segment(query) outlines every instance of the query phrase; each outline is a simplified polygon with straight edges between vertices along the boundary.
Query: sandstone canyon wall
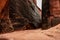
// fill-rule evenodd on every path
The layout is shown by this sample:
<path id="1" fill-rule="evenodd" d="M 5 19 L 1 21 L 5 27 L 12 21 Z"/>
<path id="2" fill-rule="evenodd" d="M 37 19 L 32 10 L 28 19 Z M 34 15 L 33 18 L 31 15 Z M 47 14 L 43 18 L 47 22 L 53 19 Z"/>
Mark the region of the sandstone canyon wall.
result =
<path id="1" fill-rule="evenodd" d="M 35 29 L 35 28 L 39 28 L 38 26 L 40 25 L 41 22 L 41 18 L 39 13 L 40 13 L 40 11 L 36 5 L 35 1 L 32 0 L 9 0 L 7 1 L 7 0 L 4 0 L 2 1 L 2 0 L 0 0 L 0 30 L 1 30 L 1 32 L 10 32 L 15 30 L 18 30 L 18 29 Z M 4 3 L 3 3 L 4 2 Z M 2 5 L 3 4 L 3 5 Z"/>

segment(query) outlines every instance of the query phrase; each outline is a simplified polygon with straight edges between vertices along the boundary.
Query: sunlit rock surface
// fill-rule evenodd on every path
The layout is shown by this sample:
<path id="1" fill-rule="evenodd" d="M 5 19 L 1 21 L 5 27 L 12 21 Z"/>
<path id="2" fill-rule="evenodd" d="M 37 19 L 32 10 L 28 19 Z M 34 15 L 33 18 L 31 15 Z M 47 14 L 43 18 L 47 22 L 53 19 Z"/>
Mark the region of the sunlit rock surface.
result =
<path id="1" fill-rule="evenodd" d="M 37 30 L 29 30 L 19 31 L 11 32 L 13 33 L 0 34 L 0 39 L 4 39 L 13 40 L 60 40 L 60 24 L 56 25 L 56 26 L 51 28 L 47 30 L 35 29 Z"/>

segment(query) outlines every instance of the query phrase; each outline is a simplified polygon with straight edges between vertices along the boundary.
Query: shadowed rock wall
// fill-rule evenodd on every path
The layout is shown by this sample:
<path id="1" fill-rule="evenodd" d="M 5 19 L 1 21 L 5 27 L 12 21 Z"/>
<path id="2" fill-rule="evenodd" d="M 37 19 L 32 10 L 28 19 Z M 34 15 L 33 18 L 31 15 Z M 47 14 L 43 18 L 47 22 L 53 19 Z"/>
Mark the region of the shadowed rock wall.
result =
<path id="1" fill-rule="evenodd" d="M 58 0 L 43 0 L 42 11 L 43 16 L 42 14 L 43 18 L 43 22 L 45 26 L 44 25 L 45 28 L 54 26 L 60 23 L 59 19 L 60 21 L 60 1 Z"/>
<path id="2" fill-rule="evenodd" d="M 41 22 L 41 17 L 40 17 L 41 15 L 39 14 L 39 10 L 37 7 L 33 2 L 32 0 L 9 0 L 8 2 L 6 2 L 7 3 L 6 6 L 4 6 L 3 10 L 2 10 L 4 12 L 4 11 L 9 13 L 5 13 L 5 14 L 3 13 L 4 14 L 4 18 L 2 18 L 0 23 L 1 23 L 0 26 L 2 29 L 3 32 L 9 32 L 10 31 L 18 30 L 19 29 L 20 30 L 20 29 L 36 29 L 36 28 L 39 28 L 39 26 Z M 5 18 L 5 16 L 8 16 Z M 9 10 L 7 11 L 7 10 Z M 3 29 L 5 29 L 3 30 Z M 5 11 L 6 10 L 6 11 Z M 5 15 L 6 14 L 6 15 Z M 4 19 L 5 18 L 5 19 Z M 5 31 L 4 31 L 5 30 Z"/>

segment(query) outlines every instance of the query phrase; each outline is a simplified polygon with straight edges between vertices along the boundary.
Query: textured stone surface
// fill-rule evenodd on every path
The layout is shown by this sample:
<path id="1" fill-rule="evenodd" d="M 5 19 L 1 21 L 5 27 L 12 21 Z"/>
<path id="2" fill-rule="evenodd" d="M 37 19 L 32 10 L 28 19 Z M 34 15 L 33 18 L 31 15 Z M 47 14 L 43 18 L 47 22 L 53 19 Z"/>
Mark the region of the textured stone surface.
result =
<path id="1" fill-rule="evenodd" d="M 57 25 L 47 30 L 43 30 L 39 29 L 35 30 L 29 30 L 19 31 L 11 32 L 13 33 L 0 34 L 0 39 L 5 39 L 3 38 L 10 40 L 60 40 L 60 24 Z"/>
<path id="2" fill-rule="evenodd" d="M 39 25 L 41 23 L 41 15 L 39 14 L 39 10 L 36 5 L 34 4 L 33 0 L 8 0 L 8 1 L 7 0 L 3 0 L 1 3 L 4 2 L 4 5 L 0 4 L 0 10 L 1 10 L 1 13 L 0 13 L 1 15 L 0 15 L 0 26 L 2 29 L 1 29 L 3 32 L 14 31 L 15 29 L 29 29 L 29 27 L 30 27 L 30 30 L 31 28 L 38 28 Z M 1 9 L 2 6 L 4 7 Z M 28 28 L 27 25 L 28 25 Z M 2 6 L 1 5 L 2 5 Z M 31 25 L 31 26 L 30 26 Z M 27 28 L 26 27 L 27 27 Z M 4 29 L 4 30 L 3 30 Z"/>
<path id="3" fill-rule="evenodd" d="M 60 1 L 58 0 L 50 0 L 50 14 L 53 15 L 53 19 L 51 21 L 53 26 L 60 23 Z"/>
<path id="4" fill-rule="evenodd" d="M 49 27 L 50 25 L 50 27 L 60 23 L 60 0 L 43 0 L 42 12 L 43 16 L 43 23 L 44 21 L 46 26 L 47 24 L 46 29 L 48 25 Z M 44 27 L 45 27 L 45 26 L 44 25 Z"/>
<path id="5" fill-rule="evenodd" d="M 56 17 L 60 17 L 60 0 L 50 0 L 50 10 L 51 14 L 55 16 Z"/>

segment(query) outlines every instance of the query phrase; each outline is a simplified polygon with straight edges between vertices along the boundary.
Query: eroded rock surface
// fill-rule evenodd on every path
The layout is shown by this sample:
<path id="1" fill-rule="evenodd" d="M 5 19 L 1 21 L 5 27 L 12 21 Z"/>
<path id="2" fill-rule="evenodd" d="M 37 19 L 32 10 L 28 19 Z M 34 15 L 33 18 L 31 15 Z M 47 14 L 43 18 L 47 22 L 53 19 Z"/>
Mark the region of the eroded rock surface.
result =
<path id="1" fill-rule="evenodd" d="M 10 40 L 60 40 L 60 24 L 56 25 L 56 26 L 51 28 L 47 30 L 43 30 L 39 29 L 35 30 L 31 30 L 19 31 L 12 32 L 12 33 L 0 34 L 0 38 L 6 38 Z"/>

